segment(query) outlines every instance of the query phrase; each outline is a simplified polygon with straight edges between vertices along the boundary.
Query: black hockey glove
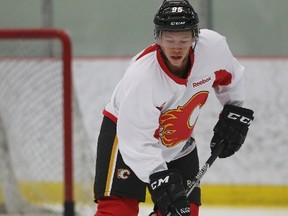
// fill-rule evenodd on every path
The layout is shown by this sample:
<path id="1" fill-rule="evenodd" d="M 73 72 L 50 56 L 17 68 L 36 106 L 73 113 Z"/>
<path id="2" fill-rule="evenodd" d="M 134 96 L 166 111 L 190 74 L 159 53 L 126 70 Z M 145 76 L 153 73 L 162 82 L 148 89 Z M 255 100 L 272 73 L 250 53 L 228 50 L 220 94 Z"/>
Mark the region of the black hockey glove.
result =
<path id="1" fill-rule="evenodd" d="M 217 123 L 213 130 L 214 130 L 214 135 L 210 143 L 210 147 L 212 151 L 221 140 L 224 140 L 222 144 L 224 145 L 222 152 L 219 156 L 219 158 L 224 158 L 228 157 L 232 155 L 240 149 L 245 140 L 250 124 L 254 119 L 252 110 L 244 108 L 231 105 L 225 105 Z"/>
<path id="2" fill-rule="evenodd" d="M 170 212 L 174 215 L 185 216 L 190 216 L 190 207 L 186 195 L 185 189 L 182 183 L 182 179 L 179 173 L 174 170 L 167 170 L 159 172 L 150 175 L 150 181 L 149 190 L 153 201 L 158 207 L 162 215 L 165 216 Z"/>

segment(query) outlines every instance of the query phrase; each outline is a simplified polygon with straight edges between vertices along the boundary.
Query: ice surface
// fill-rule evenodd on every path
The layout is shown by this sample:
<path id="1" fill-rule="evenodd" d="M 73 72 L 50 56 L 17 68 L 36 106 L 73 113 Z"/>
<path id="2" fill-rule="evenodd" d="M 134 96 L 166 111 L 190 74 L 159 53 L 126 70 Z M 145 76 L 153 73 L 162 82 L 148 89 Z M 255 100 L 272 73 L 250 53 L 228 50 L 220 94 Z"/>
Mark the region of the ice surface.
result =
<path id="1" fill-rule="evenodd" d="M 279 209 L 277 208 L 245 208 L 219 207 L 216 208 L 212 207 L 201 207 L 200 209 L 199 216 L 288 216 L 288 208 Z M 140 209 L 139 216 L 148 216 L 151 211 L 152 207 L 148 205 L 142 205 Z"/>

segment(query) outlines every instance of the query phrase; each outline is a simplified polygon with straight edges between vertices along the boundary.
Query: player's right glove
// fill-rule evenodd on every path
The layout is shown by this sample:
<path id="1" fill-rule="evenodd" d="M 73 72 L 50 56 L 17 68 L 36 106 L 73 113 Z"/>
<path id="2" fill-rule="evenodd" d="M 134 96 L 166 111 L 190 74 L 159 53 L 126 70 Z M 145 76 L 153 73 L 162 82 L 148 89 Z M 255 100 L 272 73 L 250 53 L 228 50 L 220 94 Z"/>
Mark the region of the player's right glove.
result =
<path id="1" fill-rule="evenodd" d="M 149 190 L 153 201 L 158 207 L 161 214 L 165 216 L 170 212 L 174 215 L 185 216 L 190 216 L 190 206 L 187 199 L 185 189 L 182 183 L 182 179 L 180 175 L 177 171 L 173 170 L 164 170 L 166 171 L 161 171 L 150 175 L 150 181 Z"/>
<path id="2" fill-rule="evenodd" d="M 245 140 L 250 124 L 254 119 L 252 110 L 244 108 L 231 105 L 225 105 L 221 113 L 218 121 L 214 129 L 214 134 L 212 139 L 210 145 L 212 152 L 219 142 L 223 139 L 222 145 L 223 143 L 224 147 L 218 158 L 224 158 L 228 157 L 232 155 L 240 149 Z"/>

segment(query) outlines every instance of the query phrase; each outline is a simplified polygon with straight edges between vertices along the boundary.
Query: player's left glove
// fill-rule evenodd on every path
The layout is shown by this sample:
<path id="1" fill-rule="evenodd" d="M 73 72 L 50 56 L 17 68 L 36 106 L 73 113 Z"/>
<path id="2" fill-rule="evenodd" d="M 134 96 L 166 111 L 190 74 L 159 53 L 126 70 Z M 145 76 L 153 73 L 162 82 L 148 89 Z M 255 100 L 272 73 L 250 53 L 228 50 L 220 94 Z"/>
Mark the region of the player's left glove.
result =
<path id="1" fill-rule="evenodd" d="M 224 144 L 224 148 L 218 158 L 224 158 L 228 157 L 232 155 L 240 149 L 245 140 L 250 124 L 254 119 L 252 110 L 232 105 L 225 105 L 217 123 L 213 130 L 214 130 L 214 135 L 210 143 L 210 147 L 213 153 L 213 150 L 221 140 L 225 140 L 220 144 Z"/>

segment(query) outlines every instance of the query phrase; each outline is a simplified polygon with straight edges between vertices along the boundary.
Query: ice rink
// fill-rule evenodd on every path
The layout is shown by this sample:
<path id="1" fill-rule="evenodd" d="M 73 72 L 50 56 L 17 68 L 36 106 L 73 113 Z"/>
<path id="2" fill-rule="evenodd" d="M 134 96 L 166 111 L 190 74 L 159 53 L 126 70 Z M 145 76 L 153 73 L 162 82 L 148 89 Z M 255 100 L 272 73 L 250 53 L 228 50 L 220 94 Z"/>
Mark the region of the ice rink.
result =
<path id="1" fill-rule="evenodd" d="M 288 208 L 282 208 L 284 209 L 276 208 L 238 208 L 226 207 L 228 208 L 220 207 L 201 207 L 200 211 L 199 216 L 288 216 Z M 141 206 L 139 214 L 139 216 L 148 216 L 151 212 L 152 207 L 148 206 Z M 87 214 L 81 214 L 81 216 L 92 216 L 95 214 L 93 213 L 91 214 L 87 212 Z M 42 216 L 40 215 L 29 215 L 25 214 L 25 216 Z M 9 216 L 22 216 L 17 214 L 16 215 L 10 214 L 9 214 Z M 7 214 L 0 214 L 0 216 L 7 216 Z"/>
<path id="2" fill-rule="evenodd" d="M 262 206 L 256 207 L 235 207 L 227 206 L 223 207 L 217 206 L 218 207 L 212 206 L 206 206 L 202 205 L 199 212 L 199 216 L 288 216 L 288 208 L 284 207 L 260 207 Z M 152 211 L 153 207 L 152 205 L 143 203 L 144 204 L 140 204 L 139 216 L 148 216 Z M 82 213 L 81 216 L 93 216 L 95 212 L 95 209 L 81 209 L 80 212 Z"/>
<path id="3" fill-rule="evenodd" d="M 245 208 L 221 207 L 201 207 L 200 209 L 199 216 L 288 216 L 288 208 L 264 208 L 266 207 Z M 150 212 L 151 214 L 151 208 L 153 207 L 146 205 L 142 205 L 140 209 L 139 216 L 148 216 Z"/>
<path id="4" fill-rule="evenodd" d="M 265 207 L 253 208 L 213 208 L 203 204 L 199 216 L 288 216 L 287 187 L 288 182 L 287 159 L 288 146 L 287 119 L 287 94 L 285 90 L 287 86 L 288 74 L 286 70 L 288 66 L 288 59 L 268 60 L 243 59 L 242 62 L 249 72 L 248 81 L 249 92 L 248 105 L 257 110 L 255 121 L 245 145 L 234 157 L 226 160 L 218 160 L 205 176 L 202 183 L 208 185 L 234 185 L 239 194 L 234 194 L 235 190 L 219 191 L 219 195 L 223 195 L 246 202 L 250 200 L 256 205 L 261 205 Z M 87 134 L 81 132 L 79 136 L 81 141 L 83 133 L 89 142 L 79 142 L 77 151 L 79 163 L 75 163 L 75 178 L 84 183 L 89 183 L 88 188 L 93 184 L 95 156 L 95 146 L 96 140 L 95 131 L 99 131 L 100 121 L 94 121 L 102 118 L 102 110 L 108 100 L 113 89 L 122 76 L 119 70 L 124 71 L 130 60 L 105 60 L 93 61 L 80 59 L 74 63 L 75 73 L 75 92 L 79 102 L 79 108 L 82 112 L 83 129 Z M 30 119 L 38 119 L 39 113 L 34 111 L 41 108 L 46 102 L 24 112 L 33 115 L 28 118 L 23 112 L 24 107 L 31 108 L 29 105 L 14 103 L 15 109 L 2 109 L 7 111 L 0 117 L 6 117 L 12 114 L 10 118 L 16 118 L 20 120 L 14 122 L 15 133 L 11 134 L 11 139 L 17 138 L 17 145 L 13 146 L 14 152 L 12 160 L 19 182 L 29 179 L 40 182 L 47 179 L 48 174 L 51 182 L 62 182 L 62 166 L 60 159 L 55 159 L 57 154 L 62 159 L 62 152 L 57 148 L 52 152 L 50 136 L 44 139 L 30 139 L 31 131 L 41 131 L 46 134 L 47 124 L 42 125 L 43 129 L 38 126 L 30 130 L 28 126 Z M 216 97 L 211 97 L 206 107 L 206 111 L 199 122 L 197 143 L 201 166 L 210 155 L 209 140 L 212 136 L 212 128 L 214 124 L 210 119 L 217 119 L 220 108 L 216 109 Z M 15 95 L 10 84 L 7 91 L 2 91 L 5 96 L 0 102 L 6 108 L 7 100 L 18 94 L 19 89 L 15 87 Z M 153 207 L 141 206 L 139 215 L 148 216 Z M 94 216 L 95 210 L 79 211 L 78 216 Z M 36 145 L 38 140 L 47 140 L 49 145 L 49 151 L 43 151 L 43 143 Z M 88 198 L 90 203 L 91 190 L 82 190 L 81 197 Z M 285 209 L 279 209 L 268 207 L 263 204 L 269 205 L 282 203 Z M 215 191 L 207 196 L 214 200 L 219 198 Z M 31 193 L 31 189 L 38 189 L 34 185 L 27 190 L 26 195 Z M 16 188 L 8 178 L 9 188 Z M 17 202 L 8 202 L 16 209 Z M 14 76 L 10 76 L 8 84 L 14 80 Z M 27 94 L 32 93 L 30 86 L 27 90 Z M 275 102 L 271 103 L 271 98 L 278 98 Z M 57 123 L 48 125 L 53 129 Z M 268 91 L 263 91 L 263 86 L 267 86 Z M 51 166 L 47 175 L 47 164 Z M 35 97 L 46 94 L 39 92 Z M 56 118 L 45 117 L 46 121 Z M 260 80 L 258 71 L 262 71 Z M 35 152 L 42 157 L 35 157 Z M 38 82 L 35 78 L 35 85 L 38 86 Z M 31 104 L 26 97 L 25 102 Z M 13 199 L 21 197 L 13 195 Z M 26 151 L 19 147 L 25 146 Z M 250 192 L 244 194 L 246 189 Z M 49 83 L 54 86 L 54 81 Z M 34 123 L 45 121 L 38 120 Z M 18 126 L 20 121 L 23 126 Z M 82 174 L 82 171 L 90 172 Z M 34 216 L 41 216 L 41 213 Z M 24 139 L 24 135 L 29 135 Z M 221 202 L 225 204 L 225 199 Z"/>

